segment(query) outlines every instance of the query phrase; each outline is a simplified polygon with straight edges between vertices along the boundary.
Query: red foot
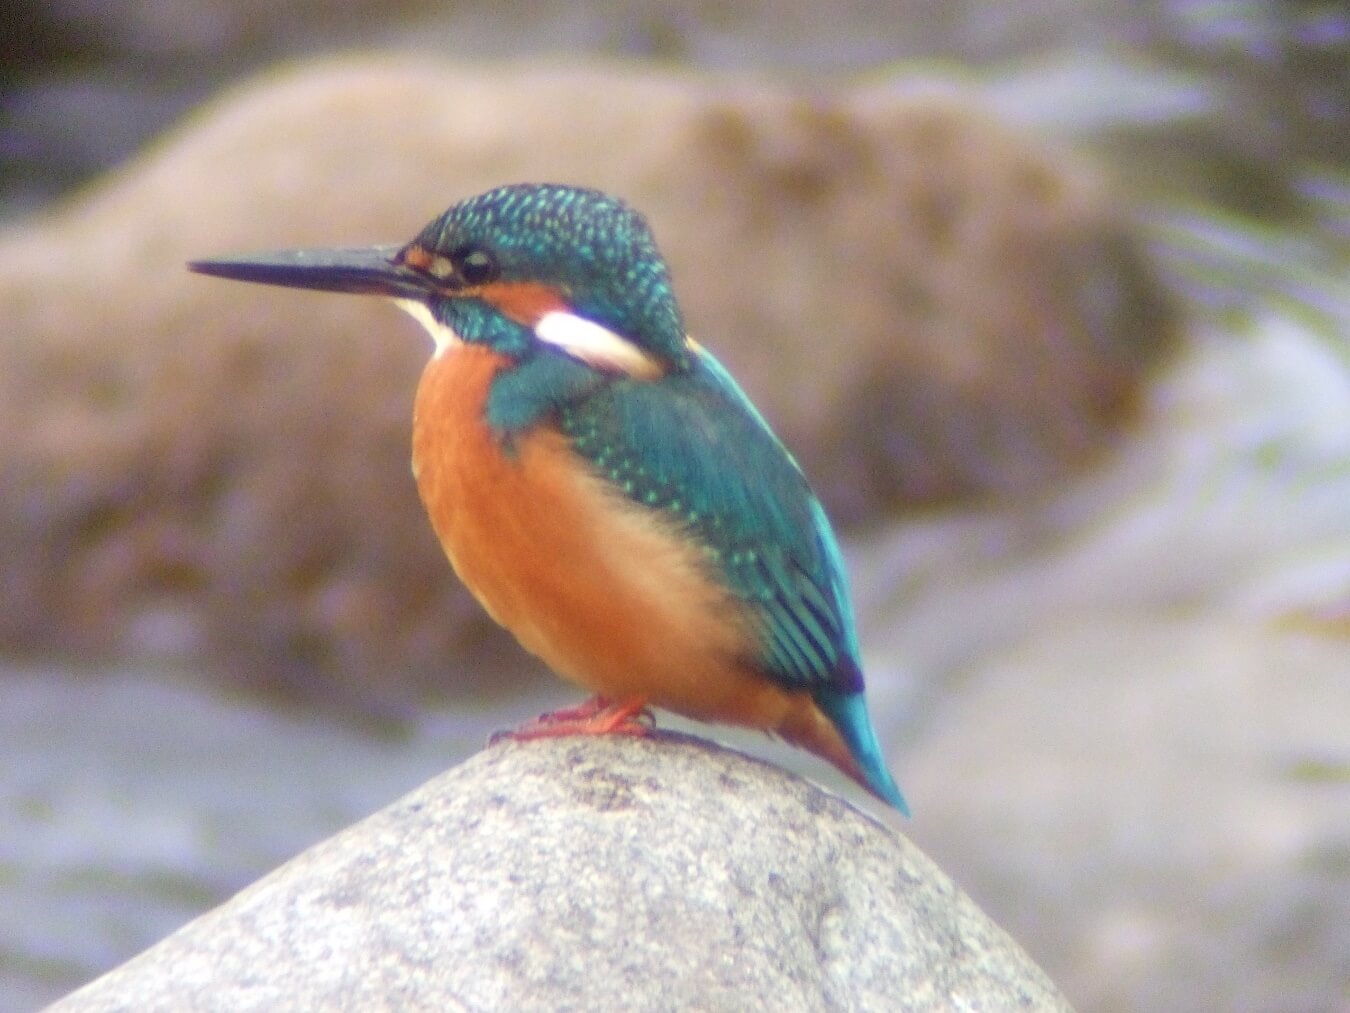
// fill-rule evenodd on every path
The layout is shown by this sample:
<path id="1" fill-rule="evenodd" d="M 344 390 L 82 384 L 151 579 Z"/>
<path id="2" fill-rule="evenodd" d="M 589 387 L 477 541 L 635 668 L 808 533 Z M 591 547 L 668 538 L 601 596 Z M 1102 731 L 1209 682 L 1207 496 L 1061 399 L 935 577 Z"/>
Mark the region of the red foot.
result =
<path id="1" fill-rule="evenodd" d="M 616 703 L 597 696 L 577 706 L 547 713 L 513 730 L 497 732 L 490 738 L 490 744 L 506 739 L 525 741 L 534 739 L 578 735 L 626 735 L 638 737 L 647 735 L 653 727 L 654 719 L 643 698 L 637 697 Z"/>

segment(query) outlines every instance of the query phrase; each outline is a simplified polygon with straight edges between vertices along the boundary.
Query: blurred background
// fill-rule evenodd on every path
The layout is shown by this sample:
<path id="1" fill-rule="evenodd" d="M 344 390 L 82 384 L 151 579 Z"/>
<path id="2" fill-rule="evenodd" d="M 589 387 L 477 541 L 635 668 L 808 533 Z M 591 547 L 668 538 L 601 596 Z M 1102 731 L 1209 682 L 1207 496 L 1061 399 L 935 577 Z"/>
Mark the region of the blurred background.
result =
<path id="1" fill-rule="evenodd" d="M 479 749 L 490 732 L 576 697 L 486 621 L 453 578 L 421 515 L 407 467 L 411 404 L 426 338 L 391 309 L 354 300 L 258 290 L 187 275 L 186 259 L 249 249 L 402 241 L 451 202 L 499 182 L 545 178 L 610 188 L 646 211 L 671 262 L 692 332 L 727 362 L 796 453 L 840 526 L 855 588 L 873 711 L 916 818 L 903 826 L 1086 1009 L 1350 1010 L 1350 411 L 1350 14 L 1341 3 L 1287 0 L 717 2 L 420 3 L 17 0 L 0 35 L 0 638 L 0 1009 L 34 1009 L 114 966 L 290 857 Z M 852 794 L 831 770 L 758 737 L 702 729 Z"/>

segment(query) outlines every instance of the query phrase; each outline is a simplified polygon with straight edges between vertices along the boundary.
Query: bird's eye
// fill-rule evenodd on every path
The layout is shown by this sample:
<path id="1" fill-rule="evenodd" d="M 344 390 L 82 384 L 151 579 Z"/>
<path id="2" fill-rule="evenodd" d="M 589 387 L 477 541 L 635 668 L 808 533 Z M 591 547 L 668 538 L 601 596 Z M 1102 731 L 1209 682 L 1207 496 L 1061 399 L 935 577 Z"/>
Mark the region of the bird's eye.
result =
<path id="1" fill-rule="evenodd" d="M 451 259 L 458 273 L 467 285 L 477 286 L 489 283 L 498 277 L 500 269 L 495 256 L 487 250 L 479 247 L 465 247 L 451 253 Z"/>

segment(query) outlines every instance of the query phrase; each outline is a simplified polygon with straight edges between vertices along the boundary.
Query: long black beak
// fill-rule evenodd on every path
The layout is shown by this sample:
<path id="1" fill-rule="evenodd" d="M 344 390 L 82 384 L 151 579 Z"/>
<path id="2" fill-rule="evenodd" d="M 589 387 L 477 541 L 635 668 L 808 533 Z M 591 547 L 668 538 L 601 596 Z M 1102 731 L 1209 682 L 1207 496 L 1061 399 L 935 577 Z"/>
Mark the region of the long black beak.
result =
<path id="1" fill-rule="evenodd" d="M 396 258 L 400 246 L 389 245 L 363 248 L 290 250 L 226 258 L 192 261 L 187 265 L 192 272 L 236 280 L 296 288 L 348 293 L 380 295 L 395 298 L 425 299 L 432 286 L 430 279 L 399 263 Z"/>

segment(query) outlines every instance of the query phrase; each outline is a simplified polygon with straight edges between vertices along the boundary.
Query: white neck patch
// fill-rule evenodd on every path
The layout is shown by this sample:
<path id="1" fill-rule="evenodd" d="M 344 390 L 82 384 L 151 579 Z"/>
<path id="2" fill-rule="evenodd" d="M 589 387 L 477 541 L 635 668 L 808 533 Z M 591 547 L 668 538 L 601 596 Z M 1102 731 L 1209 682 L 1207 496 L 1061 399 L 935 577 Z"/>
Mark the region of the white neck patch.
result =
<path id="1" fill-rule="evenodd" d="M 598 369 L 621 373 L 640 379 L 657 379 L 665 373 L 660 362 L 635 344 L 600 324 L 566 311 L 556 310 L 544 314 L 534 326 L 534 333 L 538 339 L 558 347 L 577 359 Z"/>
<path id="2" fill-rule="evenodd" d="M 560 309 L 544 314 L 535 325 L 534 332 L 538 339 L 555 346 L 577 359 L 598 369 L 620 373 L 640 379 L 656 379 L 665 374 L 661 363 L 635 344 L 600 324 Z M 394 299 L 395 303 L 425 328 L 435 344 L 434 359 L 464 343 L 452 328 L 435 318 L 426 304 L 417 299 Z"/>
<path id="3" fill-rule="evenodd" d="M 400 299 L 394 300 L 397 305 L 411 316 L 427 330 L 435 344 L 434 358 L 438 358 L 448 349 L 455 348 L 463 343 L 461 338 L 449 327 L 434 317 L 426 304 L 416 299 Z"/>

